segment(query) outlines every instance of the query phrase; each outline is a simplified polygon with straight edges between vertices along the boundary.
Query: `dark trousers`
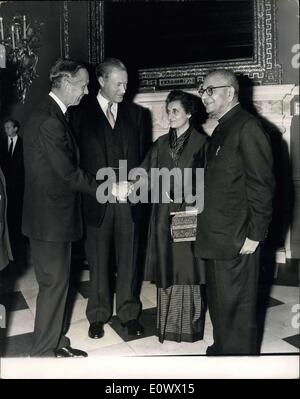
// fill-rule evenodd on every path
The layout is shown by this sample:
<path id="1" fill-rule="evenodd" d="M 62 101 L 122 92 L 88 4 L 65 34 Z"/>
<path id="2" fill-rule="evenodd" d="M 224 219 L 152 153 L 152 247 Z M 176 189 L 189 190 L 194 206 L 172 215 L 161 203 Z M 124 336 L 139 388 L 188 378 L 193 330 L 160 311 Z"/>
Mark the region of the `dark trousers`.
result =
<path id="1" fill-rule="evenodd" d="M 69 339 L 63 335 L 63 323 L 65 307 L 69 284 L 70 265 L 71 253 L 71 243 L 67 242 L 48 242 L 30 239 L 30 244 L 36 276 L 39 287 L 39 292 L 37 298 L 33 343 L 31 352 L 31 356 L 54 356 L 54 349 L 61 348 L 71 344 Z"/>
<path id="2" fill-rule="evenodd" d="M 22 234 L 22 230 L 21 226 L 22 222 L 22 213 L 23 197 L 21 192 L 14 192 L 11 187 L 7 192 L 8 199 L 7 208 L 7 219 L 9 232 L 10 242 L 14 259 L 23 263 L 24 261 L 26 250 L 26 242 L 25 238 Z"/>
<path id="3" fill-rule="evenodd" d="M 236 258 L 232 260 L 205 260 L 207 289 L 207 298 L 209 311 L 213 327 L 214 342 L 214 346 L 218 354 L 257 354 L 257 331 L 256 310 L 258 283 L 259 261 L 259 249 L 254 254 L 248 255 L 240 255 Z"/>
<path id="4" fill-rule="evenodd" d="M 129 204 L 112 204 L 108 203 L 103 221 L 100 227 L 87 226 L 86 253 L 90 268 L 90 290 L 86 314 L 90 323 L 95 322 L 107 322 L 111 317 L 113 313 L 113 308 L 114 290 L 116 294 L 116 312 L 119 318 L 123 322 L 138 318 L 141 308 L 141 304 L 139 299 L 137 265 L 137 236 L 136 227 L 132 220 L 131 210 Z"/>

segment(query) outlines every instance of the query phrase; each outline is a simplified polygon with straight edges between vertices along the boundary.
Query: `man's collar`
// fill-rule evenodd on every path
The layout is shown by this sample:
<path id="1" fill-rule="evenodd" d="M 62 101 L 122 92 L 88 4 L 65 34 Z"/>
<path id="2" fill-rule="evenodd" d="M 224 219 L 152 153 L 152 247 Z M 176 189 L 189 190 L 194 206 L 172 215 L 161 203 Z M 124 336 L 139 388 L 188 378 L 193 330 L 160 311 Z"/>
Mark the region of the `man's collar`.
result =
<path id="1" fill-rule="evenodd" d="M 7 136 L 8 141 L 10 141 L 12 138 L 14 142 L 17 141 L 18 137 L 17 133 L 15 136 L 11 137 L 12 136 Z"/>
<path id="2" fill-rule="evenodd" d="M 229 109 L 222 117 L 218 119 L 219 124 L 221 124 L 223 123 L 228 119 L 236 112 L 240 109 L 240 103 L 238 102 Z"/>
<path id="3" fill-rule="evenodd" d="M 49 96 L 53 98 L 53 99 L 57 104 L 60 108 L 63 114 L 65 114 L 67 110 L 67 108 L 65 104 L 51 91 L 50 90 Z"/>
<path id="4" fill-rule="evenodd" d="M 100 89 L 97 95 L 97 100 L 100 105 L 100 106 L 104 112 L 105 113 L 107 109 L 108 105 L 108 104 L 110 101 L 101 94 Z M 112 112 L 115 113 L 115 117 L 118 109 L 118 104 L 113 102 L 112 108 Z"/>
<path id="5" fill-rule="evenodd" d="M 107 107 L 107 105 L 110 101 L 101 94 L 100 89 L 97 96 L 97 99 L 101 106 L 106 107 Z"/>

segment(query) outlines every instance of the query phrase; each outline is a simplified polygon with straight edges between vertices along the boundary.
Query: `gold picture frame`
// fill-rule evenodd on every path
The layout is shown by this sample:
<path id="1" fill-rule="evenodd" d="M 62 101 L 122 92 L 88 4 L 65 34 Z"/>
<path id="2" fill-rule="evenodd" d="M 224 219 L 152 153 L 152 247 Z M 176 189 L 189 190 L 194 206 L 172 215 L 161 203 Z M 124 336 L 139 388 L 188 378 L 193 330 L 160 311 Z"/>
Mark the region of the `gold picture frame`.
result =
<path id="1" fill-rule="evenodd" d="M 282 70 L 281 65 L 277 63 L 276 26 L 276 0 L 253 0 L 253 13 L 254 27 L 253 36 L 254 56 L 250 59 L 239 59 L 227 61 L 220 60 L 212 62 L 183 64 L 174 66 L 139 69 L 138 71 L 140 92 L 149 92 L 159 90 L 167 90 L 175 87 L 180 88 L 197 87 L 208 70 L 218 68 L 232 69 L 235 73 L 245 75 L 254 81 L 255 84 L 282 84 Z M 96 64 L 105 58 L 105 28 L 104 13 L 105 1 L 89 1 L 89 63 Z"/>

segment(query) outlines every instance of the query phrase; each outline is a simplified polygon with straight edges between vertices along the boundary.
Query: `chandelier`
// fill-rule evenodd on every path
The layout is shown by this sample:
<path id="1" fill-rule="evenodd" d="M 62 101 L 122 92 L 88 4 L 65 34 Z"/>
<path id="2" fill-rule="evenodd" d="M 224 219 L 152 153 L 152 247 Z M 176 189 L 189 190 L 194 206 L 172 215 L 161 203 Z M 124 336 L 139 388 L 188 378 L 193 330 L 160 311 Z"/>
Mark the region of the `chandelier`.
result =
<path id="1" fill-rule="evenodd" d="M 38 56 L 37 51 L 40 46 L 40 42 L 43 23 L 33 22 L 29 24 L 25 15 L 19 15 L 15 16 L 9 21 L 4 21 L 4 18 L 0 14 L 0 68 L 6 68 L 11 72 L 12 78 L 17 89 L 18 100 L 24 104 L 28 90 L 33 81 L 38 75 L 36 71 L 36 67 L 38 62 Z"/>

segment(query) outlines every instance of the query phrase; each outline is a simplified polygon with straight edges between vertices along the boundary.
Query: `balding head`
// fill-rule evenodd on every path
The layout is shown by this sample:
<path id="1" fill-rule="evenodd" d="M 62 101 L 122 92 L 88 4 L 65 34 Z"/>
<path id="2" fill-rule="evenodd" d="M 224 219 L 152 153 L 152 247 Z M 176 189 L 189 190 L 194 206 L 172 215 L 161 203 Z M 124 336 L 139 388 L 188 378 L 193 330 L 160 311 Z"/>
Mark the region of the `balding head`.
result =
<path id="1" fill-rule="evenodd" d="M 223 69 L 217 69 L 219 70 L 214 70 L 208 73 L 204 80 L 199 91 L 200 96 L 208 114 L 213 118 L 219 119 L 235 105 L 238 103 L 238 99 L 239 85 L 235 74 L 231 71 Z"/>
<path id="2" fill-rule="evenodd" d="M 217 69 L 209 72 L 206 76 L 206 78 L 216 76 L 222 79 L 224 83 L 225 83 L 233 87 L 235 91 L 235 96 L 238 97 L 239 89 L 239 84 L 236 76 L 231 70 L 221 69 Z"/>

